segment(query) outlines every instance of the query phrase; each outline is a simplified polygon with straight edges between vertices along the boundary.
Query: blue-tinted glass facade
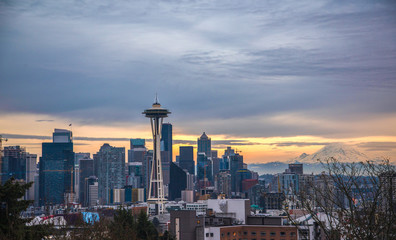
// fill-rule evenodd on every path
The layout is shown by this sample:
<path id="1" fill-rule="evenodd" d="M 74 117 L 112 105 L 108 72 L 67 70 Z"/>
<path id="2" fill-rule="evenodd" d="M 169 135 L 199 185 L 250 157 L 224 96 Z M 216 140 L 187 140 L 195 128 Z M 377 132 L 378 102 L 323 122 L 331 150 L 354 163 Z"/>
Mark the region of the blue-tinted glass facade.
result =
<path id="1" fill-rule="evenodd" d="M 161 151 L 166 151 L 168 155 L 168 159 L 170 162 L 173 161 L 172 145 L 172 124 L 168 123 L 164 123 L 162 124 L 161 137 L 161 144 L 162 146 Z"/>
<path id="2" fill-rule="evenodd" d="M 72 141 L 67 143 L 42 143 L 42 156 L 39 163 L 39 203 L 41 206 L 47 204 L 60 204 L 64 203 L 64 194 L 71 192 L 73 188 L 72 183 L 72 179 L 74 179 L 74 160 L 73 145 Z"/>
<path id="3" fill-rule="evenodd" d="M 12 177 L 16 179 L 26 180 L 26 157 L 27 153 L 26 153 L 25 149 L 19 146 L 10 146 L 8 147 L 4 147 L 4 155 L 1 162 L 1 180 L 3 184 L 7 180 Z"/>
<path id="4" fill-rule="evenodd" d="M 197 180 L 202 181 L 204 180 L 206 173 L 206 177 L 209 182 L 213 182 L 213 176 L 212 165 L 212 161 L 203 153 L 198 153 L 197 158 Z"/>

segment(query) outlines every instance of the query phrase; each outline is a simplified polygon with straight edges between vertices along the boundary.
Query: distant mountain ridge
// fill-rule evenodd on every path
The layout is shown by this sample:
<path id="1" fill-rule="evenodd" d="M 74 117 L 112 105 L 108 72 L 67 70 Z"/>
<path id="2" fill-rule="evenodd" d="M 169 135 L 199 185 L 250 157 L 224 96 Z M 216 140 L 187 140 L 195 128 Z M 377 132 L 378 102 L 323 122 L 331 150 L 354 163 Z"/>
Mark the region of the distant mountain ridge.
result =
<path id="1" fill-rule="evenodd" d="M 287 168 L 289 163 L 304 163 L 304 173 L 312 173 L 317 174 L 324 171 L 322 164 L 317 160 L 321 160 L 323 161 L 331 157 L 335 158 L 341 162 L 357 162 L 371 160 L 365 154 L 358 151 L 352 147 L 348 145 L 340 143 L 333 143 L 325 146 L 319 150 L 312 154 L 308 154 L 304 153 L 297 157 L 284 162 L 277 162 L 261 163 L 249 164 L 248 167 L 250 170 L 258 172 L 260 175 L 265 174 L 271 174 L 282 173 Z"/>

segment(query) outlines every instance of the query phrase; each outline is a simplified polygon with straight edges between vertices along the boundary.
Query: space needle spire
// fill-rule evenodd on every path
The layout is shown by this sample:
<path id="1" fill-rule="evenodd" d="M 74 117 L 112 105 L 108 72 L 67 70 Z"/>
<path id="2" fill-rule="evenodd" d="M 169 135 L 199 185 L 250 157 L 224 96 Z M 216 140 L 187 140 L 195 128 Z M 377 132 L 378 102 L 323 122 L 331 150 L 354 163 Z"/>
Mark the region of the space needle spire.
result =
<path id="1" fill-rule="evenodd" d="M 163 118 L 167 117 L 171 112 L 168 111 L 168 109 L 161 108 L 159 101 L 156 93 L 156 98 L 151 108 L 147 109 L 142 113 L 148 118 L 150 118 L 150 120 L 153 138 L 153 158 L 151 167 L 148 197 L 147 201 L 149 205 L 148 209 L 150 208 L 150 204 L 155 204 L 156 208 L 156 214 L 163 214 L 165 206 L 166 198 L 165 200 L 164 190 L 162 169 L 161 158 L 160 145 L 162 122 L 163 124 Z"/>

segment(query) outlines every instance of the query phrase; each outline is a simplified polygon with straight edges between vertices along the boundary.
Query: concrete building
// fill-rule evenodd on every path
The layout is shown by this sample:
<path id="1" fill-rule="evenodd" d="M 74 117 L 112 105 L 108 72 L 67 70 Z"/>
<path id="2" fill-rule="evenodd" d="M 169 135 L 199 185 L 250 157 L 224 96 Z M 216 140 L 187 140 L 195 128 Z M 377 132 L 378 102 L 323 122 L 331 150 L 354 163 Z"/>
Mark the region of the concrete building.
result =
<path id="1" fill-rule="evenodd" d="M 25 181 L 28 182 L 26 183 L 33 182 L 33 185 L 27 191 L 25 195 L 25 200 L 35 200 L 35 185 L 36 185 L 35 181 L 35 177 L 37 174 L 37 155 L 35 154 L 31 154 L 27 153 L 26 156 L 26 177 Z"/>
<path id="2" fill-rule="evenodd" d="M 230 170 L 222 170 L 222 171 L 218 173 L 215 177 L 215 191 L 219 194 L 225 194 L 227 198 L 231 196 L 231 175 L 229 171 Z"/>
<path id="3" fill-rule="evenodd" d="M 246 225 L 239 225 L 235 226 L 228 226 L 220 228 L 220 232 L 218 238 L 211 238 L 214 239 L 226 240 L 241 239 L 251 240 L 258 239 L 265 239 L 282 240 L 280 239 L 297 240 L 298 238 L 298 232 L 296 226 L 268 226 Z"/>
<path id="4" fill-rule="evenodd" d="M 187 240 L 204 239 L 203 231 L 204 229 L 204 216 L 197 216 L 195 210 L 178 210 L 176 211 L 170 211 L 170 227 L 169 229 L 171 234 L 176 237 L 176 240 Z"/>
<path id="5" fill-rule="evenodd" d="M 212 209 L 216 216 L 231 217 L 235 219 L 239 224 L 245 224 L 247 216 L 250 215 L 250 200 L 248 199 L 208 199 L 207 202 L 207 207 L 208 209 Z"/>
<path id="6" fill-rule="evenodd" d="M 86 188 L 84 200 L 85 200 L 85 205 L 89 207 L 95 206 L 97 205 L 99 200 L 98 191 L 98 180 L 95 176 L 91 176 L 85 180 L 85 190 Z"/>
<path id="7" fill-rule="evenodd" d="M 199 200 L 198 202 L 188 203 L 186 205 L 185 209 L 188 210 L 193 210 L 195 211 L 197 215 L 205 215 L 208 208 L 208 203 L 205 201 L 203 201 Z"/>
<path id="8" fill-rule="evenodd" d="M 110 204 L 110 189 L 120 189 L 124 187 L 126 181 L 125 174 L 125 148 L 121 148 L 113 147 L 106 143 L 100 149 L 94 156 L 94 172 L 98 179 L 99 193 L 99 199 L 102 204 Z"/>
<path id="9" fill-rule="evenodd" d="M 194 201 L 194 191 L 190 190 L 184 190 L 181 192 L 181 196 L 182 200 L 183 201 L 187 203 L 193 203 Z"/>

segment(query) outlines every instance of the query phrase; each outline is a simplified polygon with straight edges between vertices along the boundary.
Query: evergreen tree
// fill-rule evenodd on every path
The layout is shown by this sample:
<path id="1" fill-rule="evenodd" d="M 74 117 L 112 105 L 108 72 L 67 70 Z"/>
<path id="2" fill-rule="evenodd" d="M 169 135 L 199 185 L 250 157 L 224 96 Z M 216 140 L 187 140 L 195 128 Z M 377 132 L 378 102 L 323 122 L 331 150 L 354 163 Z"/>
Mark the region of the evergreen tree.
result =
<path id="1" fill-rule="evenodd" d="M 20 217 L 20 213 L 25 210 L 34 201 L 21 200 L 27 190 L 32 186 L 33 182 L 27 183 L 22 182 L 18 181 L 13 178 L 11 178 L 4 183 L 5 184 L 0 186 L 0 201 L 1 205 L 0 210 L 0 239 L 40 239 L 49 234 L 50 226 L 26 226 L 26 223 L 32 219 L 23 219 Z"/>
<path id="2" fill-rule="evenodd" d="M 145 212 L 143 211 L 141 211 L 138 216 L 137 227 L 137 235 L 138 239 L 145 240 L 151 240 L 158 239 L 158 233 L 154 226 L 152 222 L 149 221 L 147 216 Z"/>

